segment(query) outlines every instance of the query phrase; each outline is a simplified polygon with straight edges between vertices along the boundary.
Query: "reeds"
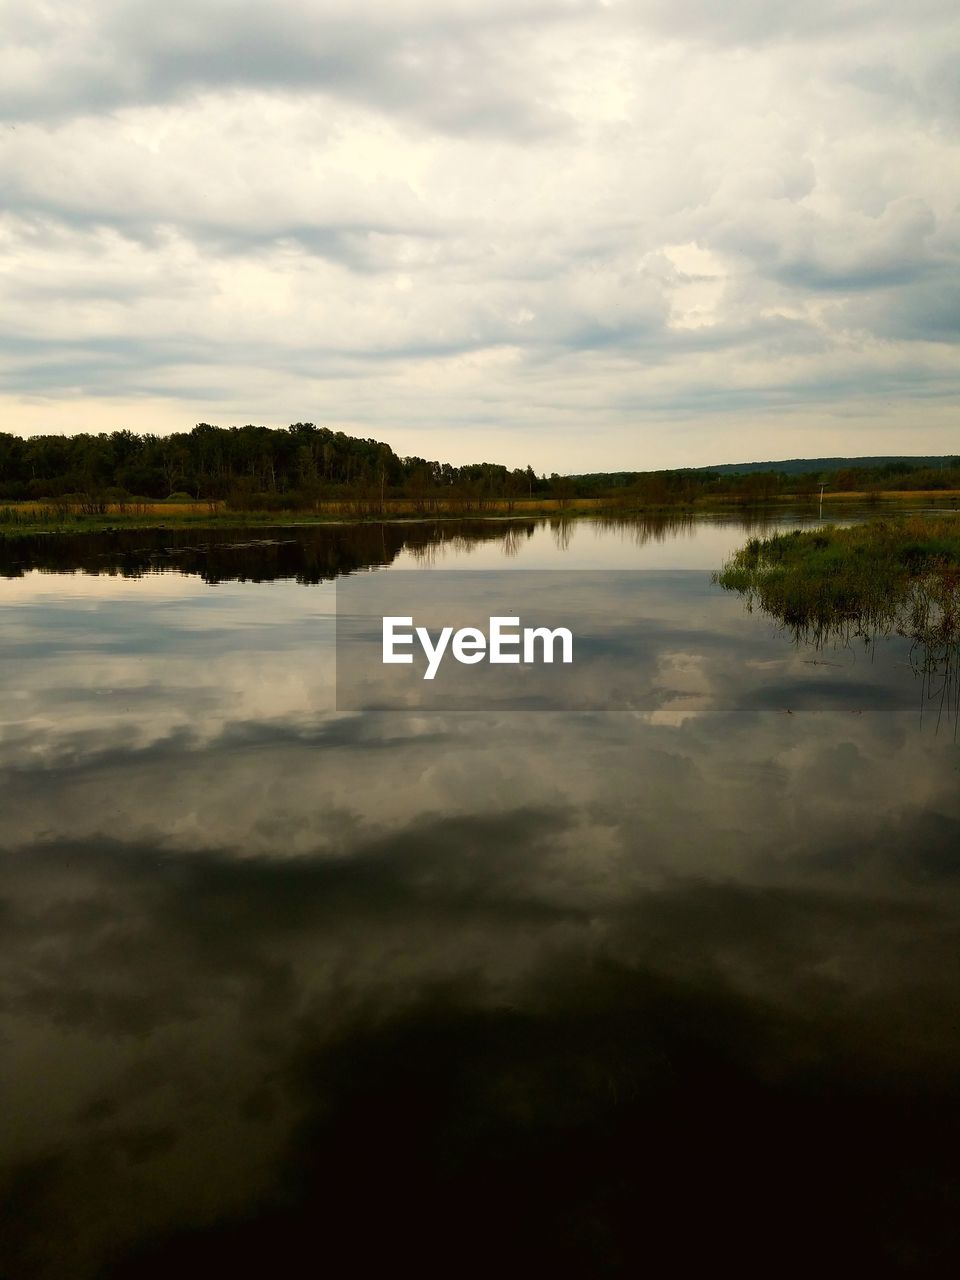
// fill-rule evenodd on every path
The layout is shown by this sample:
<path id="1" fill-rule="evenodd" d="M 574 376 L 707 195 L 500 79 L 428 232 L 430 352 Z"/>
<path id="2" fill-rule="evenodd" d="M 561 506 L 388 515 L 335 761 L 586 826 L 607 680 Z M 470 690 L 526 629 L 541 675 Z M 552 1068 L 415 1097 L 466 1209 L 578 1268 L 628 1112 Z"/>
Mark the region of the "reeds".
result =
<path id="1" fill-rule="evenodd" d="M 879 636 L 895 634 L 911 640 L 910 662 L 917 674 L 923 677 L 926 699 L 939 702 L 938 719 L 945 713 L 956 721 L 960 699 L 960 517 L 887 519 L 845 528 L 830 527 L 750 539 L 713 578 L 723 587 L 741 593 L 750 609 L 756 606 L 772 617 L 800 644 L 845 645 L 858 638 L 870 644 Z"/>

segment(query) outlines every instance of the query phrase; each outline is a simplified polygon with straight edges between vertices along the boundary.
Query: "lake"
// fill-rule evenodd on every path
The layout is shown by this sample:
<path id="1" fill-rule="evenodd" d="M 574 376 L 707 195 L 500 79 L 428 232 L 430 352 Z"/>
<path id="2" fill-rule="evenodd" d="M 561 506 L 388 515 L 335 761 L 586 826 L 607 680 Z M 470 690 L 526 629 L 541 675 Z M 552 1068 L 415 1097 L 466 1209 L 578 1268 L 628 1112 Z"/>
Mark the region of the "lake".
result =
<path id="1" fill-rule="evenodd" d="M 406 1264 L 425 1276 L 697 1274 L 724 1261 L 748 1274 L 948 1275 L 960 1255 L 960 755 L 953 689 L 897 636 L 812 649 L 712 582 L 711 573 L 750 536 L 810 521 L 786 515 L 625 520 L 481 521 L 245 530 L 172 530 L 0 541 L 0 845 L 0 1180 L 3 1186 L 0 1273 L 4 1278 L 166 1277 L 193 1267 L 252 1277 L 307 1268 L 367 1276 Z M 612 575 L 607 617 L 621 619 L 596 668 L 616 694 L 586 706 L 345 710 L 333 671 L 338 576 L 473 573 Z M 644 619 L 642 644 L 626 645 L 625 607 Z"/>

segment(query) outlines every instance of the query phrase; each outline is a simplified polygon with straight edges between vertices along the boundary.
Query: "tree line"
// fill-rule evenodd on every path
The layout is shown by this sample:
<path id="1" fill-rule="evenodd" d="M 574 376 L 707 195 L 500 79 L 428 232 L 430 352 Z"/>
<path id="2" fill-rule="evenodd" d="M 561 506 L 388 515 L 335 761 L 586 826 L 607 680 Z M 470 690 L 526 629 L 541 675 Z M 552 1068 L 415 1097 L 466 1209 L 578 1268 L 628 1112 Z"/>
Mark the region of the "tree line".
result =
<path id="1" fill-rule="evenodd" d="M 788 472 L 775 469 L 739 473 L 691 469 L 683 469 L 642 472 L 601 473 L 568 477 L 577 496 L 601 497 L 644 506 L 665 507 L 690 505 L 715 498 L 734 499 L 747 505 L 761 504 L 781 498 L 812 500 L 822 488 L 829 492 L 863 492 L 876 495 L 885 490 L 960 490 L 960 460 L 958 456 L 936 467 L 899 461 L 877 466 L 851 466 L 829 467 L 820 471 Z"/>
<path id="2" fill-rule="evenodd" d="M 226 500 L 235 509 L 309 508 L 326 499 L 354 500 L 368 510 L 382 507 L 387 498 L 405 498 L 425 512 L 457 501 L 464 509 L 549 497 L 564 505 L 576 498 L 600 498 L 626 505 L 675 507 L 715 498 L 760 504 L 781 497 L 813 498 L 823 484 L 833 490 L 960 489 L 960 458 L 936 468 L 899 461 L 876 467 L 849 467 L 818 472 L 751 471 L 741 474 L 690 469 L 604 473 L 574 476 L 538 475 L 532 467 L 514 468 L 487 462 L 459 466 L 414 456 L 400 457 L 388 444 L 299 421 L 282 430 L 252 425 L 224 428 L 201 422 L 190 431 L 161 436 L 124 430 L 97 434 L 18 436 L 0 432 L 0 500 L 83 498 L 94 504 L 136 499 Z"/>
<path id="3" fill-rule="evenodd" d="M 127 497 L 161 500 L 172 496 L 200 500 L 225 500 L 238 507 L 309 506 L 325 498 L 352 497 L 381 501 L 397 496 L 425 500 L 442 496 L 497 500 L 541 496 L 551 490 L 551 480 L 532 471 L 483 462 L 459 467 L 414 456 L 400 458 L 387 443 L 352 436 L 310 423 L 296 423 L 283 430 L 251 425 L 224 428 L 201 422 L 189 432 L 160 436 L 124 430 L 97 434 L 18 436 L 0 433 L 0 498 L 15 500 L 85 495 L 114 501 Z"/>

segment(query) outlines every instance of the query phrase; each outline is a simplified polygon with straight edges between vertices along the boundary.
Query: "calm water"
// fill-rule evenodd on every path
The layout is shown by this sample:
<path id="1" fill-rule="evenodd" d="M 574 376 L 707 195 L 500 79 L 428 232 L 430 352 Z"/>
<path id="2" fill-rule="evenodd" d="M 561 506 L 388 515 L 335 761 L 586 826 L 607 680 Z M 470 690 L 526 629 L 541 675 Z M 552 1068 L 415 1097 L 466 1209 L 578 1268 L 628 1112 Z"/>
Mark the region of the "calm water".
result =
<path id="1" fill-rule="evenodd" d="M 724 1260 L 747 1274 L 954 1275 L 960 1247 L 960 755 L 954 727 L 900 640 L 820 652 L 799 648 L 708 576 L 758 525 L 704 519 L 698 522 L 428 525 L 24 540 L 0 545 L 0 1042 L 3 1277 L 172 1276 L 200 1267 L 237 1276 L 316 1271 L 378 1277 L 405 1263 L 428 1276 L 704 1274 Z M 336 575 L 384 565 L 409 569 L 646 569 L 652 640 L 636 673 L 646 700 L 605 712 L 337 713 L 334 708 L 333 625 Z"/>

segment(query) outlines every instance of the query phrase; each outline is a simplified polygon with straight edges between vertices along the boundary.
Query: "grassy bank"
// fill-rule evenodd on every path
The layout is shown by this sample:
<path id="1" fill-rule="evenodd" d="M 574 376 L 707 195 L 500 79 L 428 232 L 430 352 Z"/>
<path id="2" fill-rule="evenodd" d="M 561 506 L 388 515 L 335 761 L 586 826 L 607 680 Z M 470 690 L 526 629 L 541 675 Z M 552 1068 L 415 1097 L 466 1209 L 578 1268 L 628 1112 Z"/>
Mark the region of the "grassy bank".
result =
<path id="1" fill-rule="evenodd" d="M 0 505 L 0 532 L 81 531 L 118 527 L 129 528 L 186 527 L 197 525 L 206 527 L 269 526 L 393 520 L 426 520 L 495 517 L 554 516 L 558 514 L 590 514 L 604 505 L 596 499 L 515 501 L 435 501 L 426 503 L 405 499 L 386 499 L 382 502 L 357 500 L 319 502 L 310 506 L 268 509 L 232 505 L 222 501 L 128 502 L 95 504 L 33 501 Z"/>
<path id="2" fill-rule="evenodd" d="M 357 499 L 317 502 L 309 507 L 271 510 L 232 506 L 222 501 L 140 501 L 102 503 L 35 500 L 0 505 L 0 535 L 15 535 L 19 532 L 86 532 L 116 528 L 275 526 L 389 520 L 507 518 L 675 513 L 728 513 L 742 510 L 819 509 L 819 499 L 807 503 L 781 496 L 759 504 L 732 498 L 699 499 L 690 503 L 643 504 L 635 498 L 543 498 L 528 500 L 465 500 L 387 498 L 381 502 Z M 837 492 L 824 495 L 824 507 L 867 501 L 879 507 L 888 503 L 956 508 L 960 505 L 960 491 L 890 491 L 882 493 Z"/>

